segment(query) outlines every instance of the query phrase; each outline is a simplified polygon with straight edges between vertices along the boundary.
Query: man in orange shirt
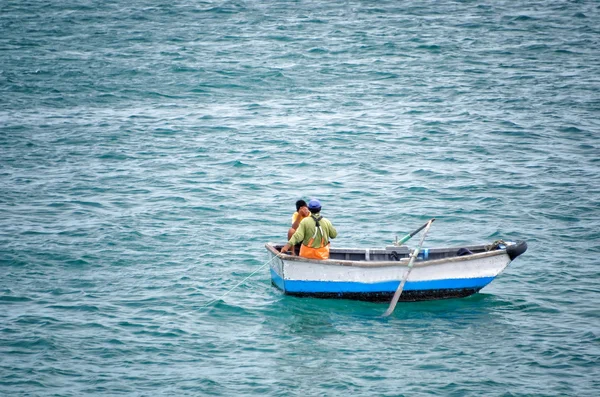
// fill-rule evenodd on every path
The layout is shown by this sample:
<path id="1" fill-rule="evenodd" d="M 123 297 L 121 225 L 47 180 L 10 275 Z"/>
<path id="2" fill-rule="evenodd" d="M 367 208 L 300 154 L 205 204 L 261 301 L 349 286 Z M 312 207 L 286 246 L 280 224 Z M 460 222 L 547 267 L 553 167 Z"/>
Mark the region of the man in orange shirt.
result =
<path id="1" fill-rule="evenodd" d="M 293 214 L 292 219 L 292 225 L 287 234 L 289 240 L 293 235 L 296 231 L 301 221 L 306 217 L 310 216 L 310 212 L 308 208 L 307 203 L 303 200 L 299 200 L 295 202 L 297 211 Z M 292 249 L 292 252 L 295 256 L 296 252 L 295 245 Z"/>

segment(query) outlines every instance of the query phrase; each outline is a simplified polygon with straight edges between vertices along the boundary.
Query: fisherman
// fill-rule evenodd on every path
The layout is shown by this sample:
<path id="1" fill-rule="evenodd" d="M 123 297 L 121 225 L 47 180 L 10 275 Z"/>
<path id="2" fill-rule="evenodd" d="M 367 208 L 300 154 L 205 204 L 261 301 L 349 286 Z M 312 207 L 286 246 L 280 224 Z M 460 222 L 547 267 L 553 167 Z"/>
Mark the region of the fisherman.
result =
<path id="1" fill-rule="evenodd" d="M 330 240 L 337 236 L 337 231 L 329 220 L 321 216 L 321 204 L 319 200 L 312 198 L 307 205 L 311 215 L 302 220 L 295 232 L 280 252 L 285 253 L 293 246 L 301 242 L 299 257 L 324 260 L 329 258 L 330 246 L 329 248 Z"/>
<path id="2" fill-rule="evenodd" d="M 297 229 L 301 221 L 305 218 L 310 216 L 310 212 L 307 205 L 307 204 L 303 199 L 296 201 L 296 209 L 297 211 L 293 214 L 292 219 L 292 225 L 288 232 L 287 237 L 288 241 L 293 235 Z M 292 255 L 296 255 L 297 252 L 299 252 L 301 246 L 301 242 L 296 245 L 291 247 L 292 251 Z"/>

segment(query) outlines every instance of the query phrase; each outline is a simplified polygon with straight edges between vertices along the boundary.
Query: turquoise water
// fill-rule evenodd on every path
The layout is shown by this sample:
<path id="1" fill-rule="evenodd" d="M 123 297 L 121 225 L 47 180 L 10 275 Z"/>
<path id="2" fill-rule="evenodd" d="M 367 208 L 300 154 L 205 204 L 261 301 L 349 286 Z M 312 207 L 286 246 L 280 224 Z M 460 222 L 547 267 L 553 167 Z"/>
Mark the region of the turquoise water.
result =
<path id="1" fill-rule="evenodd" d="M 214 1 L 56 1 L 45 2 L 3 0 L 0 9 L 0 395 L 52 395 L 338 395 L 416 396 L 549 395 L 596 396 L 600 387 L 600 260 L 600 5 L 594 1 L 424 1 L 420 2 Z M 214 305 L 205 307 L 268 261 L 264 242 L 284 240 L 296 198 L 320 197 L 324 213 L 340 232 L 335 247 L 382 247 L 436 216 L 426 242 L 429 246 L 487 243 L 499 238 L 528 241 L 529 250 L 482 292 L 466 299 L 400 304 L 391 318 L 381 319 L 385 304 L 288 298 L 271 286 L 266 267 Z"/>

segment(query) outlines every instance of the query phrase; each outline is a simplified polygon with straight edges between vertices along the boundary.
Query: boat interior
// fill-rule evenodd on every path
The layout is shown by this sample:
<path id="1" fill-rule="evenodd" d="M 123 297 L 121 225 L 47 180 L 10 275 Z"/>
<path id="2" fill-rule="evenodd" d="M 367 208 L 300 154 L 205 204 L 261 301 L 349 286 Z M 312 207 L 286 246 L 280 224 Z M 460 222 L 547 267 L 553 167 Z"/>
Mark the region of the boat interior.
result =
<path id="1" fill-rule="evenodd" d="M 378 262 L 399 261 L 410 257 L 412 250 L 405 246 L 389 246 L 381 249 L 353 248 L 330 248 L 330 260 L 365 261 Z M 468 246 L 437 248 L 423 248 L 418 255 L 417 260 L 434 260 L 474 254 L 485 252 L 499 248 L 498 246 L 488 245 L 470 245 Z M 282 249 L 283 244 L 278 244 L 273 246 L 278 250 Z"/>

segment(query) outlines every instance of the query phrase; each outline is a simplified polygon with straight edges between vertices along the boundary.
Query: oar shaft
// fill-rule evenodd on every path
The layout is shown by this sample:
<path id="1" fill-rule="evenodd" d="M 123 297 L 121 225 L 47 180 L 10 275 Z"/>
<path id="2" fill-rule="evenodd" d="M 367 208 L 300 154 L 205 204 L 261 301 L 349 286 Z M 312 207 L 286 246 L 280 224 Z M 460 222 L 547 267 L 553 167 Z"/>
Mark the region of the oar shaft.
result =
<path id="1" fill-rule="evenodd" d="M 428 225 L 434 221 L 436 219 L 434 218 L 433 218 L 427 222 L 417 229 L 411 233 L 408 234 L 401 239 L 397 244 L 399 246 L 403 244 L 411 238 L 418 233 Z"/>
<path id="2" fill-rule="evenodd" d="M 433 218 L 427 223 L 422 227 L 426 227 L 426 228 L 417 247 L 413 252 L 410 259 L 407 270 L 399 286 L 395 292 L 392 300 L 387 310 L 382 316 L 386 317 L 393 313 L 394 310 L 402 292 L 405 284 L 414 264 L 414 262 L 422 246 L 427 233 L 431 225 L 435 218 Z"/>

